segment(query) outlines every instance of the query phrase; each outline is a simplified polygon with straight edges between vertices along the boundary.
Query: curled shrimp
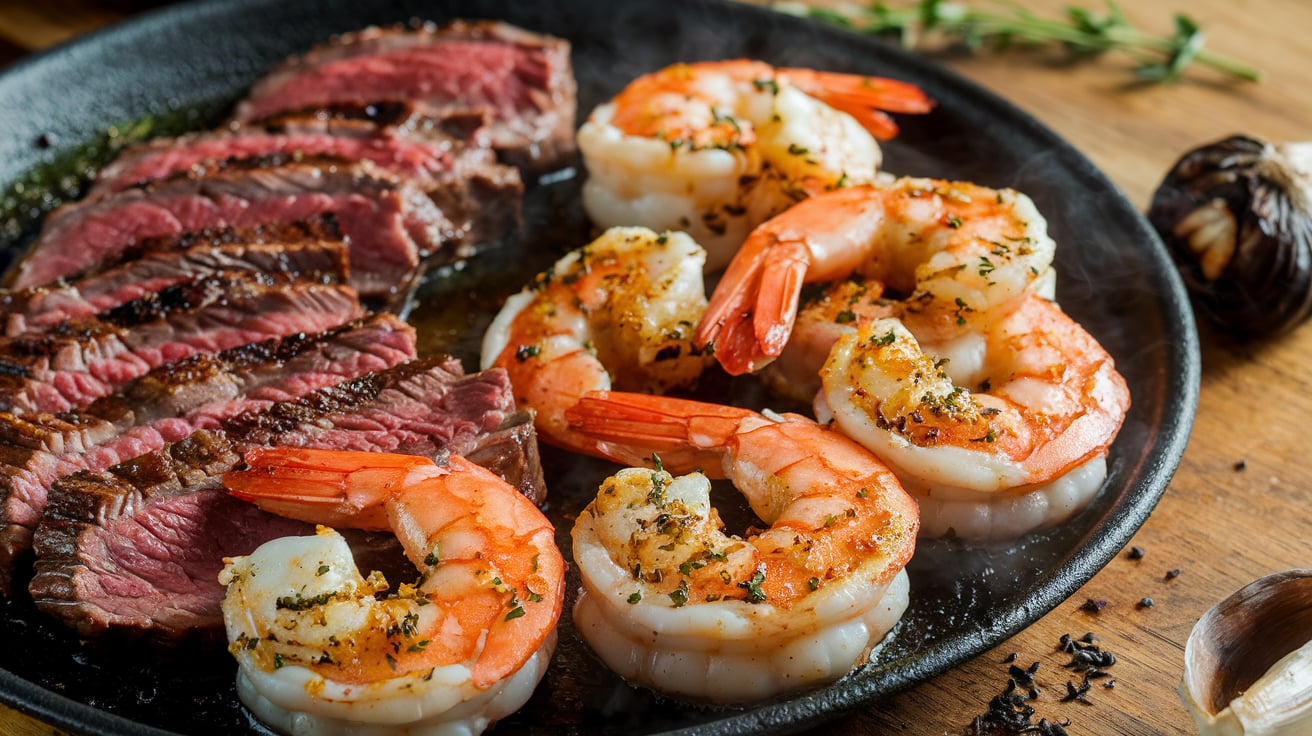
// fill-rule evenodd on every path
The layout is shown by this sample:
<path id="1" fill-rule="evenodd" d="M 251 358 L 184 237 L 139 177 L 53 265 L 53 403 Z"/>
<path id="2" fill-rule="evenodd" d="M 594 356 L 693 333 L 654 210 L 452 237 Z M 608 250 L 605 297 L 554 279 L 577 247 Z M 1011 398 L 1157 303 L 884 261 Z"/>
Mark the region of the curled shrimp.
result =
<path id="1" fill-rule="evenodd" d="M 817 414 L 885 460 L 920 504 L 923 534 L 982 540 L 1005 540 L 1062 522 L 1090 503 L 1106 476 L 1106 456 L 1130 406 L 1129 390 L 1110 355 L 1086 331 L 1051 302 L 1032 292 L 990 311 L 977 322 L 980 356 L 949 373 L 953 364 L 931 358 L 902 323 L 894 319 L 874 320 L 839 338 L 821 373 L 823 389 L 817 402 Z"/>
<path id="2" fill-rule="evenodd" d="M 245 456 L 250 469 L 223 476 L 230 492 L 276 513 L 307 521 L 394 532 L 420 576 L 417 584 L 401 583 L 391 598 L 380 595 L 389 586 L 378 572 L 362 578 L 342 537 L 324 526 L 316 536 L 276 539 L 247 556 L 227 560 L 219 581 L 228 587 L 222 608 L 232 651 L 239 663 L 238 692 L 242 702 L 264 722 L 283 733 L 447 733 L 480 733 L 489 723 L 520 708 L 544 673 L 555 642 L 555 625 L 562 608 L 564 563 L 554 540 L 552 526 L 532 503 L 495 475 L 455 455 L 444 468 L 422 457 L 376 453 L 277 448 L 252 451 Z"/>
<path id="3" fill-rule="evenodd" d="M 638 464 L 655 453 L 657 468 L 631 467 L 606 480 L 573 527 L 574 555 L 584 586 L 573 613 L 578 633 L 612 669 L 630 681 L 682 697 L 724 703 L 752 702 L 775 694 L 834 681 L 867 660 L 872 648 L 892 629 L 909 603 L 905 565 L 913 553 L 918 524 L 917 508 L 887 467 L 865 448 L 800 415 L 766 416 L 744 409 L 662 397 L 611 392 L 590 394 L 566 413 L 577 430 L 597 438 L 603 451 L 619 462 Z M 745 537 L 727 535 L 710 501 L 708 476 L 730 478 L 768 529 Z"/>
<path id="4" fill-rule="evenodd" d="M 821 194 L 799 204 L 753 230 L 726 271 L 711 298 L 694 340 L 701 346 L 713 345 L 715 356 L 728 373 L 737 375 L 758 370 L 780 355 L 790 338 L 804 283 L 832 281 L 854 275 L 876 280 L 905 296 L 900 312 L 915 318 L 918 330 L 940 341 L 970 331 L 975 316 L 1034 287 L 1050 269 L 1056 245 L 1046 232 L 1046 222 L 1028 197 L 1012 190 L 995 190 L 968 183 L 923 179 L 902 179 L 889 186 L 847 188 Z"/>
<path id="5" fill-rule="evenodd" d="M 612 228 L 588 245 L 566 255 L 525 290 L 509 299 L 484 335 L 482 367 L 500 366 L 508 372 L 518 403 L 536 410 L 536 427 L 547 442 L 587 453 L 593 442 L 571 431 L 563 413 L 589 390 L 620 389 L 660 393 L 694 384 L 712 358 L 693 348 L 690 338 L 706 304 L 702 271 L 706 252 L 685 233 L 671 232 L 660 234 L 644 228 Z"/>
<path id="6" fill-rule="evenodd" d="M 881 110 L 924 114 L 933 104 L 915 85 L 883 78 L 791 68 L 778 68 L 756 61 L 734 60 L 674 65 L 637 78 L 613 99 L 594 110 L 578 132 L 578 145 L 589 174 L 581 195 L 589 216 L 600 226 L 635 225 L 687 231 L 709 251 L 708 269 L 722 268 L 751 228 L 805 196 L 831 187 L 874 182 L 883 156 L 875 137 L 890 138 L 897 128 Z"/>

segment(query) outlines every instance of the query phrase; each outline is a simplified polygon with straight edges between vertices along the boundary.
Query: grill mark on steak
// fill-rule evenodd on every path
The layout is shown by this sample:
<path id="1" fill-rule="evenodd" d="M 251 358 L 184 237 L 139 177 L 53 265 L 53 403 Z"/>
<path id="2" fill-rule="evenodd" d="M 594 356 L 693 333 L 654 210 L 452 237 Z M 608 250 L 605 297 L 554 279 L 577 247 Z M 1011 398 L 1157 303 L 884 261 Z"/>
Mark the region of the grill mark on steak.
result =
<path id="1" fill-rule="evenodd" d="M 371 28 L 337 37 L 303 55 L 291 58 L 255 85 L 247 99 L 238 106 L 235 117 L 238 122 L 256 121 L 293 110 L 365 101 L 373 104 L 412 101 L 438 119 L 452 113 L 485 110 L 491 117 L 489 132 L 492 144 L 507 161 L 535 174 L 571 165 L 575 151 L 573 135 L 577 90 L 570 63 L 568 42 L 498 22 L 457 22 L 442 27 L 426 24 L 416 28 Z"/>
<path id="2" fill-rule="evenodd" d="M 199 353 L 217 351 L 260 340 L 302 332 L 319 332 L 363 314 L 354 290 L 342 285 L 298 284 L 271 287 L 246 279 L 218 277 L 201 279 L 161 298 L 141 300 L 112 311 L 106 319 L 90 318 L 66 322 L 47 333 L 0 339 L 0 409 L 17 413 L 66 411 L 108 394 L 155 367 Z"/>
<path id="3" fill-rule="evenodd" d="M 46 332 L 67 321 L 94 316 L 161 290 L 201 278 L 240 272 L 286 282 L 345 283 L 348 273 L 346 245 L 340 241 L 310 241 L 293 243 L 227 243 L 198 245 L 184 249 L 160 247 L 115 267 L 70 281 L 61 280 L 50 284 L 0 294 L 0 312 L 5 336 L 13 337 L 26 332 Z"/>
<path id="4" fill-rule="evenodd" d="M 344 241 L 341 227 L 334 215 L 330 212 L 321 215 L 285 223 L 262 223 L 247 227 L 208 227 L 167 236 L 144 238 L 125 248 L 115 257 L 96 264 L 102 269 L 125 265 L 132 261 L 155 254 L 196 249 L 206 246 L 217 248 L 228 245 L 246 244 L 253 245 L 288 245 Z M 101 271 L 78 273 L 77 278 Z"/>
<path id="5" fill-rule="evenodd" d="M 498 431 L 514 413 L 508 380 L 503 371 L 493 370 L 465 376 L 454 358 L 433 356 L 355 379 L 262 412 L 251 412 L 229 420 L 221 430 L 203 430 L 165 448 L 102 471 L 74 473 L 55 484 L 36 536 L 37 571 L 29 588 L 40 609 L 68 623 L 85 637 L 108 631 L 179 638 L 195 631 L 221 628 L 219 605 L 223 592 L 216 579 L 223 557 L 248 553 L 265 540 L 309 530 L 309 526 L 276 517 L 227 495 L 220 487 L 221 473 L 239 466 L 242 453 L 251 447 L 273 445 L 405 452 L 443 459 L 450 451 L 471 454 L 504 436 Z"/>
<path id="6" fill-rule="evenodd" d="M 413 279 L 420 258 L 440 253 L 445 259 L 469 256 L 471 245 L 462 242 L 463 232 L 452 225 L 425 192 L 408 182 L 396 179 L 366 161 L 350 164 L 304 160 L 275 167 L 232 166 L 203 176 L 191 174 L 124 191 L 94 201 L 70 203 L 52 212 L 31 250 L 18 265 L 14 286 L 18 288 L 49 282 L 61 276 L 91 270 L 147 238 L 171 237 L 208 228 L 252 228 L 262 225 L 291 223 L 332 213 L 350 245 L 351 284 L 364 296 L 385 297 L 404 291 Z"/>
<path id="7" fill-rule="evenodd" d="M 386 314 L 367 317 L 317 334 L 299 334 L 236 347 L 216 354 L 201 354 L 155 369 L 117 393 L 98 400 L 78 411 L 21 418 L 0 412 L 0 592 L 8 596 L 18 557 L 30 549 L 32 533 L 46 504 L 48 490 L 58 478 L 82 470 L 99 470 L 160 448 L 203 428 L 212 428 L 241 413 L 266 408 L 275 402 L 292 400 L 341 381 L 394 366 L 416 357 L 414 330 L 394 316 Z"/>

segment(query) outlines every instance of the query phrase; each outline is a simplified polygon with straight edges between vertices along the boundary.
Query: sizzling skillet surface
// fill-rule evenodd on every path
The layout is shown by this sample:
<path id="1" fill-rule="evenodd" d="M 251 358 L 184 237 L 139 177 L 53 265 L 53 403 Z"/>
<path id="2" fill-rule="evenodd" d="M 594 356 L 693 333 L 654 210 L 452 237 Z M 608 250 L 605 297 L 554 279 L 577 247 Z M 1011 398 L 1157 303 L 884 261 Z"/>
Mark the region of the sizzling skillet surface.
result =
<path id="1" fill-rule="evenodd" d="M 886 75 L 917 82 L 940 103 L 931 116 L 904 119 L 902 136 L 887 146 L 887 170 L 900 174 L 955 178 L 1020 189 L 1034 198 L 1057 240 L 1058 300 L 1109 349 L 1130 385 L 1134 404 L 1112 452 L 1109 481 L 1090 509 L 1058 530 L 995 549 L 964 549 L 950 542 L 923 543 L 911 565 L 912 605 L 895 635 L 863 670 L 828 688 L 740 710 L 703 709 L 675 704 L 625 686 L 593 658 L 563 619 L 561 645 L 547 678 L 527 708 L 498 727 L 498 734 L 530 731 L 640 733 L 697 728 L 698 733 L 752 733 L 794 730 L 922 681 L 999 643 L 1065 599 L 1116 554 L 1151 511 L 1177 466 L 1192 423 L 1198 384 L 1197 339 L 1185 297 L 1167 255 L 1140 216 L 1112 184 L 1075 150 L 1020 111 L 934 65 L 863 38 L 745 6 L 687 1 L 578 0 L 532 3 L 507 0 L 385 1 L 238 0 L 174 7 L 26 61 L 0 77 L 0 186 L 12 196 L 14 182 L 49 171 L 113 127 L 160 115 L 157 131 L 209 126 L 250 84 L 276 62 L 337 32 L 411 19 L 499 18 L 572 40 L 582 115 L 638 75 L 673 62 L 750 56 L 779 64 Z M 104 734 L 258 732 L 236 702 L 229 659 L 186 648 L 157 656 L 117 647 L 85 648 L 19 598 L 0 604 L 0 700 L 72 731 Z M 588 225 L 577 205 L 578 178 L 532 188 L 525 231 L 459 271 L 433 274 L 410 316 L 421 330 L 421 349 L 454 351 L 472 368 L 482 328 L 502 299 L 559 254 L 588 240 Z M 565 549 L 572 517 L 584 504 L 610 466 L 547 451 L 550 510 Z M 754 386 L 742 383 L 710 387 L 741 401 L 758 401 Z M 1 252 L 6 265 L 22 244 L 19 238 Z"/>

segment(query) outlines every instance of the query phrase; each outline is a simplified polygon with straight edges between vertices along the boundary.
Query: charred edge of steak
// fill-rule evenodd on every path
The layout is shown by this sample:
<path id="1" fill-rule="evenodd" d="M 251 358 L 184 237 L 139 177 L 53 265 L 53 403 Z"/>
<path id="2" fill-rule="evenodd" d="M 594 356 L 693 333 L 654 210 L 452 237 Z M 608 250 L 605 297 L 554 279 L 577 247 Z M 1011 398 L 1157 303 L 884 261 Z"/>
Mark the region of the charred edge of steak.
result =
<path id="1" fill-rule="evenodd" d="M 189 282 L 172 285 L 151 294 L 111 309 L 99 315 L 98 322 L 123 329 L 156 321 L 165 320 L 173 313 L 196 310 L 242 298 L 247 293 L 254 293 L 252 287 L 276 287 L 300 282 L 303 274 L 291 273 L 237 271 L 201 276 Z M 66 328 L 62 325 L 51 331 L 56 335 L 63 333 Z M 76 323 L 69 323 L 69 329 L 76 329 Z"/>
<path id="2" fill-rule="evenodd" d="M 364 159 L 350 159 L 325 153 L 313 154 L 303 154 L 295 152 L 277 152 L 258 156 L 230 158 L 214 162 L 208 166 L 188 169 L 162 177 L 135 184 L 124 189 L 140 189 L 148 191 L 164 187 L 175 182 L 195 181 L 230 174 L 237 174 L 289 167 L 304 167 L 312 169 L 325 169 L 346 168 L 356 165 L 370 166 L 374 176 L 395 181 L 400 178 L 377 165 Z"/>
<path id="3" fill-rule="evenodd" d="M 452 382 L 464 376 L 459 361 L 449 356 L 433 356 L 408 363 L 384 372 L 379 372 L 360 377 L 314 393 L 297 401 L 280 403 L 263 412 L 250 412 L 239 415 L 228 422 L 226 428 L 229 435 L 254 444 L 277 444 L 279 434 L 290 432 L 302 425 L 314 422 L 324 416 L 336 414 L 350 415 L 356 412 L 363 406 L 376 400 L 384 390 L 403 386 L 407 381 L 439 370 L 449 376 Z"/>
<path id="4" fill-rule="evenodd" d="M 140 258 L 148 254 L 170 251 L 183 251 L 206 246 L 220 246 L 234 244 L 288 244 L 333 241 L 342 241 L 343 234 L 335 213 L 328 212 L 309 219 L 288 223 L 274 223 L 245 228 L 221 227 L 203 229 L 174 236 L 146 238 L 121 250 L 115 259 L 100 264 L 102 269 Z"/>
<path id="5" fill-rule="evenodd" d="M 218 376 L 238 376 L 260 370 L 279 371 L 306 354 L 329 350 L 342 343 L 343 336 L 357 343 L 368 337 L 377 345 L 386 345 L 387 339 L 381 333 L 399 333 L 409 349 L 402 352 L 414 357 L 414 329 L 393 315 L 384 313 L 361 318 L 318 333 L 298 333 L 239 346 L 215 353 L 202 353 L 158 367 L 130 384 L 118 393 L 98 399 L 83 409 L 82 414 L 98 417 L 122 427 L 126 421 L 138 423 L 169 414 L 178 415 L 193 407 L 188 404 L 179 404 L 176 397 L 190 392 L 189 387 L 206 383 Z"/>
<path id="6" fill-rule="evenodd" d="M 305 281 L 325 284 L 346 282 L 348 277 L 347 248 L 342 241 L 306 241 L 294 243 L 224 243 L 220 245 L 200 245 L 183 250 L 165 250 L 144 254 L 141 258 L 86 276 L 0 294 L 0 313 L 4 313 L 4 327 L 7 336 L 13 337 L 26 332 L 45 332 L 64 322 L 95 315 L 142 297 L 151 291 L 226 273 L 245 272 L 269 276 L 280 282 Z"/>
<path id="7" fill-rule="evenodd" d="M 247 123 L 275 133 L 291 134 L 302 133 L 326 133 L 367 137 L 392 134 L 424 141 L 446 142 L 451 145 L 485 148 L 490 145 L 486 129 L 491 117 L 485 108 L 440 111 L 411 100 L 383 100 L 375 102 L 345 102 L 276 113 Z"/>

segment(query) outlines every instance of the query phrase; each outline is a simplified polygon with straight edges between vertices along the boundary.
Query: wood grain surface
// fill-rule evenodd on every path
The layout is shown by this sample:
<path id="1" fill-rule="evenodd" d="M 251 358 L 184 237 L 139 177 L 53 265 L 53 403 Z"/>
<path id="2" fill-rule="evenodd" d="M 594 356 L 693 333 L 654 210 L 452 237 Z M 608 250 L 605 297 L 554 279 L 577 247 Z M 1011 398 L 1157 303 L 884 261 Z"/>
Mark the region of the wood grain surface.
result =
<path id="1" fill-rule="evenodd" d="M 1200 323 L 1203 365 L 1200 403 L 1192 436 L 1178 473 L 1154 513 L 1130 544 L 1145 550 L 1141 560 L 1122 553 L 1071 598 L 1012 639 L 967 664 L 823 728 L 831 736 L 877 733 L 960 734 L 1006 684 L 1009 653 L 1022 668 L 1038 661 L 1036 718 L 1069 719 L 1069 734 L 1144 736 L 1196 732 L 1177 695 L 1184 643 L 1196 619 L 1209 607 L 1250 580 L 1275 571 L 1312 565 L 1312 325 L 1275 340 L 1242 342 Z M 1277 142 L 1312 138 L 1312 4 L 1299 0 L 1143 0 L 1123 4 L 1126 14 L 1143 29 L 1167 34 L 1175 12 L 1186 11 L 1208 32 L 1207 48 L 1249 61 L 1267 73 L 1260 84 L 1234 82 L 1202 69 L 1191 69 L 1182 82 L 1169 85 L 1136 85 L 1130 61 L 1112 55 L 1079 66 L 1066 64 L 1059 53 L 1042 50 L 973 55 L 933 52 L 936 58 L 1039 118 L 1085 153 L 1142 209 L 1170 165 L 1187 149 L 1239 131 Z M 131 12 L 131 7 L 58 0 L 48 4 L 0 2 L 0 38 L 22 49 L 36 49 Z M 1057 646 L 1060 635 L 1091 632 L 1119 658 L 1110 671 L 1116 687 L 1093 686 L 1086 703 L 1060 701 L 1067 681 L 1079 683 Z M 52 734 L 52 728 L 0 707 L 0 735 Z M 1023 4 L 1037 14 L 1059 14 L 1065 0 L 1033 0 Z M 1095 614 L 1081 609 L 1087 599 L 1106 600 L 1106 608 Z M 1153 607 L 1136 605 L 1149 596 Z"/>

